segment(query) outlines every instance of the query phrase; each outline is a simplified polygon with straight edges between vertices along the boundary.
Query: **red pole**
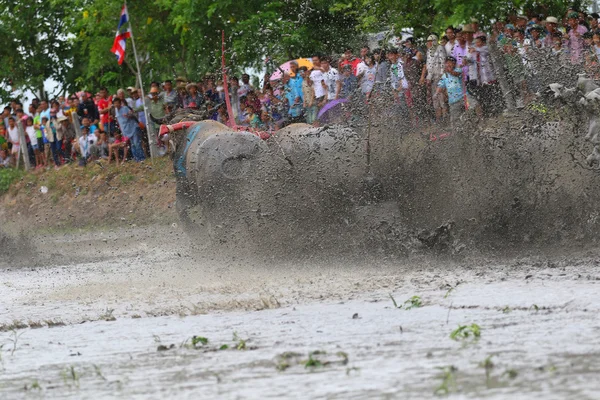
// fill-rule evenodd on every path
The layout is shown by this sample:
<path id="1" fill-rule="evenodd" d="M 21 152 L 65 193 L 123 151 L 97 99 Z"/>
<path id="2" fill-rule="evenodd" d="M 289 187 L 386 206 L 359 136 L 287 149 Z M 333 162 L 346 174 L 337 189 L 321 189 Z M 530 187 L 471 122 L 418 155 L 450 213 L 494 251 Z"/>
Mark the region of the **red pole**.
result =
<path id="1" fill-rule="evenodd" d="M 229 118 L 230 127 L 233 128 L 235 127 L 235 120 L 233 114 L 233 112 L 229 95 L 227 76 L 226 72 L 225 51 L 225 37 L 224 30 L 222 30 L 222 64 L 223 84 L 224 88 L 226 105 Z"/>

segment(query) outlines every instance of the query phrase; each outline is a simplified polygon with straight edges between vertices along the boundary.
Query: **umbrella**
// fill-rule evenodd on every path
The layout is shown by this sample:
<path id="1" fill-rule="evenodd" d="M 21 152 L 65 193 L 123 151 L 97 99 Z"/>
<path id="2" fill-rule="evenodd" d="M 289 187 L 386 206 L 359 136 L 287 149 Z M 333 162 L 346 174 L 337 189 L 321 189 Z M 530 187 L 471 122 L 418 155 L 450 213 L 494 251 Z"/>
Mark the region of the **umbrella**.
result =
<path id="1" fill-rule="evenodd" d="M 348 102 L 348 99 L 342 98 L 344 99 L 339 99 L 329 102 L 322 108 L 318 114 L 317 119 L 321 122 L 332 122 L 337 119 L 343 116 L 343 109 L 342 104 Z"/>
<path id="2" fill-rule="evenodd" d="M 290 72 L 290 65 L 291 61 L 297 61 L 299 67 L 305 66 L 310 70 L 313 66 L 312 60 L 308 58 L 300 58 L 295 60 L 291 60 L 279 66 L 277 70 L 271 75 L 270 79 L 271 81 L 278 80 L 282 78 L 284 72 Z M 294 75 L 290 73 L 291 77 Z"/>

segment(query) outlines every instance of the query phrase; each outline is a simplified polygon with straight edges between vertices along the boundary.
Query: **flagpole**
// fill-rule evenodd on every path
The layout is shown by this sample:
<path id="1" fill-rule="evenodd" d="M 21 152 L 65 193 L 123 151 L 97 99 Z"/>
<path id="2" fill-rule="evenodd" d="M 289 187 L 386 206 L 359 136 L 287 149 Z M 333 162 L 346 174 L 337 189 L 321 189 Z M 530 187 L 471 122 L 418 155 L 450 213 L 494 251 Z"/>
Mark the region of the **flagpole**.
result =
<path id="1" fill-rule="evenodd" d="M 154 134 L 150 128 L 151 124 L 146 106 L 146 99 L 141 75 L 141 71 L 137 54 L 134 37 L 133 33 L 131 20 L 129 21 L 130 27 L 130 35 L 136 64 L 137 72 L 137 76 L 141 93 L 142 103 L 143 108 L 146 121 L 146 129 L 147 131 L 151 158 L 155 158 L 157 154 L 157 146 L 155 140 L 156 139 Z M 127 6 L 126 1 L 124 1 L 125 6 Z"/>

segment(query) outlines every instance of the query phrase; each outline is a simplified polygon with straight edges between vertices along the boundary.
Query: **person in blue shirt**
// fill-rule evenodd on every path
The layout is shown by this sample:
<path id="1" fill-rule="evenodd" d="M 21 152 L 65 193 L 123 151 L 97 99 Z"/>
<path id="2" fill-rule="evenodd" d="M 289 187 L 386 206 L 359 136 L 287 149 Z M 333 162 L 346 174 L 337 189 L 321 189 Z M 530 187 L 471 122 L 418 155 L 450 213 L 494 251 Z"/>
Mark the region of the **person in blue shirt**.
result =
<path id="1" fill-rule="evenodd" d="M 120 128 L 123 135 L 129 139 L 134 159 L 139 162 L 144 160 L 145 156 L 142 148 L 141 139 L 141 132 L 137 118 L 136 113 L 127 106 L 122 104 L 121 100 L 115 97 L 113 100 L 113 106 L 115 110 L 115 114 Z"/>
<path id="2" fill-rule="evenodd" d="M 291 122 L 299 122 L 300 118 L 302 117 L 303 95 L 302 89 L 303 79 L 298 72 L 298 63 L 295 61 L 290 61 L 290 75 L 285 74 L 284 77 L 285 91 L 289 106 L 289 116 Z"/>
<path id="3" fill-rule="evenodd" d="M 456 67 L 456 57 L 448 56 L 445 62 L 445 70 L 438 84 L 437 93 L 442 93 L 444 90 L 447 94 L 449 107 L 449 111 L 451 123 L 456 122 L 460 117 L 464 111 L 464 98 L 465 94 L 462 79 L 462 69 Z"/>

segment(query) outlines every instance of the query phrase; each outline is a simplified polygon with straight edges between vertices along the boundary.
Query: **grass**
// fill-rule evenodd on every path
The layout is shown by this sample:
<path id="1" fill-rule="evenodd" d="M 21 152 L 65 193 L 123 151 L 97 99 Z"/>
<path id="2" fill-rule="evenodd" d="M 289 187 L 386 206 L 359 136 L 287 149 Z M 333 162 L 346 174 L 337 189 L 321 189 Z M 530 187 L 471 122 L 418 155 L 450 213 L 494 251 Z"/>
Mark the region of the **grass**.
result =
<path id="1" fill-rule="evenodd" d="M 121 173 L 119 177 L 120 181 L 122 184 L 126 184 L 134 181 L 135 180 L 135 176 L 133 174 L 129 173 Z"/>
<path id="2" fill-rule="evenodd" d="M 61 375 L 65 384 L 65 385 L 70 386 L 72 385 L 76 387 L 79 387 L 80 375 L 76 371 L 74 366 L 69 366 L 71 367 L 66 367 L 62 372 L 61 370 Z"/>
<path id="3" fill-rule="evenodd" d="M 115 310 L 113 309 L 106 309 L 104 313 L 105 314 L 103 314 L 99 316 L 99 320 L 110 321 L 108 322 L 116 321 L 116 317 L 113 314 Z"/>
<path id="4" fill-rule="evenodd" d="M 17 330 L 12 330 L 12 335 L 8 340 L 12 342 L 13 346 L 12 345 L 11 356 L 14 355 L 15 351 L 17 350 L 18 340 L 23 334 L 25 332 L 18 333 Z"/>
<path id="5" fill-rule="evenodd" d="M 11 168 L 2 168 L 0 171 L 0 194 L 8 191 L 11 186 L 15 181 L 20 179 L 25 176 L 25 171 L 19 169 Z"/>
<path id="6" fill-rule="evenodd" d="M 395 299 L 392 295 L 393 294 L 389 294 L 389 296 L 393 303 L 394 308 L 399 309 L 409 310 L 415 308 L 419 308 L 423 306 L 420 296 L 413 296 L 404 302 L 402 305 L 398 305 L 397 301 Z"/>
<path id="7" fill-rule="evenodd" d="M 481 329 L 479 325 L 474 323 L 470 325 L 459 325 L 459 327 L 450 333 L 450 338 L 457 341 L 462 340 L 464 341 L 468 339 L 472 339 L 475 341 L 479 339 L 481 335 Z"/>
<path id="8" fill-rule="evenodd" d="M 195 347 L 199 344 L 203 346 L 207 345 L 209 341 L 206 337 L 197 336 L 193 336 L 192 339 L 192 346 Z"/>
<path id="9" fill-rule="evenodd" d="M 238 336 L 237 332 L 234 332 L 233 335 L 233 341 L 236 343 L 235 348 L 238 350 L 246 350 L 247 348 L 247 343 L 246 343 L 248 339 L 242 339 Z"/>
<path id="10" fill-rule="evenodd" d="M 484 359 L 479 365 L 481 367 L 485 369 L 486 379 L 486 383 L 489 384 L 490 380 L 491 371 L 495 366 L 491 359 L 495 355 L 490 355 Z"/>
<path id="11" fill-rule="evenodd" d="M 434 395 L 447 395 L 453 391 L 456 391 L 456 373 L 458 370 L 455 366 L 451 365 L 446 367 L 438 367 L 442 372 L 441 376 L 442 380 L 441 384 L 434 390 Z"/>

